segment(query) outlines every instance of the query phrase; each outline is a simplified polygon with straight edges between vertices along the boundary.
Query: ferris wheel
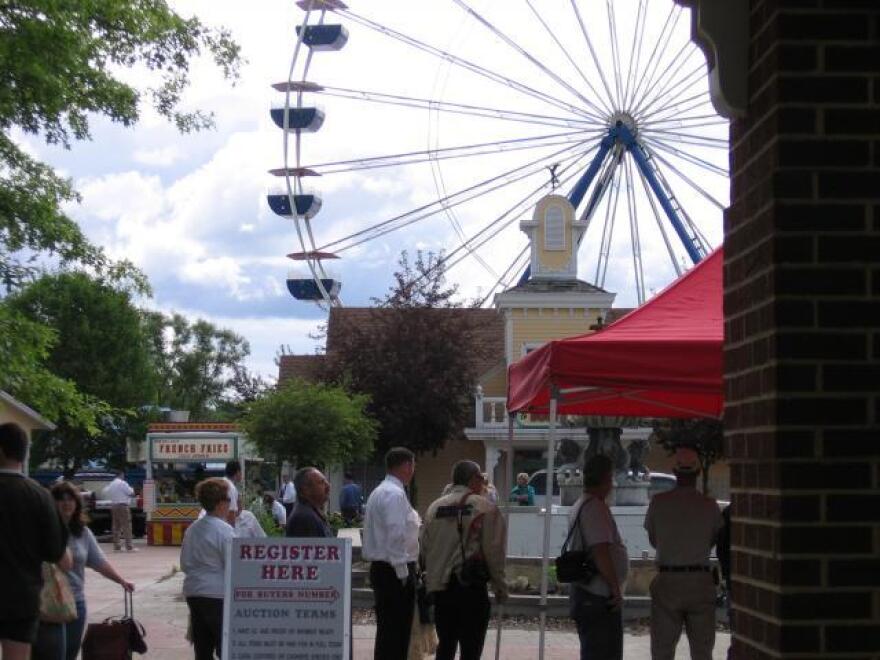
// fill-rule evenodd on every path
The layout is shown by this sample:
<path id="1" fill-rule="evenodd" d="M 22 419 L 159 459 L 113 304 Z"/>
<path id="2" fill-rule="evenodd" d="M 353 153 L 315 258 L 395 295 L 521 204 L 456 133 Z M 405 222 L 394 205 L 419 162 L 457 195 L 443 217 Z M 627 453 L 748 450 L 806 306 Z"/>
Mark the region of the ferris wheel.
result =
<path id="1" fill-rule="evenodd" d="M 637 304 L 702 259 L 720 240 L 728 192 L 727 121 L 714 113 L 709 96 L 705 57 L 690 40 L 689 11 L 668 0 L 428 0 L 420 3 L 372 0 L 356 11 L 339 0 L 297 0 L 302 13 L 287 79 L 272 86 L 280 93 L 271 117 L 282 132 L 283 166 L 270 171 L 278 183 L 267 199 L 273 212 L 293 222 L 298 249 L 287 256 L 300 264 L 300 273 L 287 279 L 293 297 L 327 306 L 341 305 L 342 280 L 331 273 L 332 259 L 370 260 L 372 249 L 423 247 L 439 252 L 446 276 L 469 283 L 480 299 L 529 279 L 529 248 L 517 225 L 550 192 L 566 195 L 587 228 L 579 249 L 580 277 L 602 288 L 611 282 L 629 304 Z M 326 204 L 312 186 L 328 189 Z"/>

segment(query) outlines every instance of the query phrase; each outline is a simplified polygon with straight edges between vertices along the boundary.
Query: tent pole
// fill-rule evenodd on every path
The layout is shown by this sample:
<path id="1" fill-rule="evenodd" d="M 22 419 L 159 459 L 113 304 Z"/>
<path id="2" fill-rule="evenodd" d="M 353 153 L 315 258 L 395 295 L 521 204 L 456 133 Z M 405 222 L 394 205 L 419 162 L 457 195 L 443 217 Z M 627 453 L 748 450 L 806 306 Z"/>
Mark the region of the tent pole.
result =
<path id="1" fill-rule="evenodd" d="M 549 411 L 549 423 L 547 441 L 547 457 L 545 497 L 544 528 L 540 596 L 539 660 L 544 660 L 547 601 L 549 560 L 551 533 L 552 507 L 554 485 L 554 456 L 557 419 L 558 389 L 554 384 L 551 388 L 551 395 Z"/>
<path id="2" fill-rule="evenodd" d="M 506 481 L 505 486 L 506 490 L 504 494 L 504 500 L 508 508 L 511 504 L 509 498 L 513 488 L 513 473 L 514 451 L 514 427 L 515 413 L 509 413 L 508 418 L 508 446 L 505 469 L 505 477 Z"/>

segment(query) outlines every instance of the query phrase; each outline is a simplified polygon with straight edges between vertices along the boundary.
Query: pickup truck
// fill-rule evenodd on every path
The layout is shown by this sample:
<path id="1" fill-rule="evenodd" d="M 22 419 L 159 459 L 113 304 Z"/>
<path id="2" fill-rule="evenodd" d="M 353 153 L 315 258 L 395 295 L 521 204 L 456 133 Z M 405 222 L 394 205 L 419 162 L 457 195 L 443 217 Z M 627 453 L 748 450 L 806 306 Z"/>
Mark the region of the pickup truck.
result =
<path id="1" fill-rule="evenodd" d="M 103 498 L 103 489 L 112 482 L 116 475 L 110 472 L 78 472 L 73 476 L 73 481 L 80 489 L 85 509 L 90 520 L 89 527 L 96 536 L 112 534 L 111 507 L 111 502 Z M 142 501 L 139 495 L 131 498 L 132 533 L 134 537 L 139 538 L 144 536 L 146 531 L 146 516 L 142 508 Z"/>

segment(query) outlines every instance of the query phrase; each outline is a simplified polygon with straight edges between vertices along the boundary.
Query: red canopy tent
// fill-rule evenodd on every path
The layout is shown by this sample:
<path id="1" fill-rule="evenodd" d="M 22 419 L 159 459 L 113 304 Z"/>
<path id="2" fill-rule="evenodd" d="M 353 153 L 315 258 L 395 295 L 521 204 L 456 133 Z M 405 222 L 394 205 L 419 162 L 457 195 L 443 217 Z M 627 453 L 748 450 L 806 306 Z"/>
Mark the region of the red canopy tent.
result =
<path id="1" fill-rule="evenodd" d="M 647 417 L 720 417 L 723 405 L 722 376 L 723 313 L 722 304 L 722 251 L 720 247 L 650 301 L 606 328 L 595 333 L 550 342 L 509 366 L 507 408 L 511 412 L 549 413 L 552 387 L 558 390 L 557 414 L 619 415 Z"/>

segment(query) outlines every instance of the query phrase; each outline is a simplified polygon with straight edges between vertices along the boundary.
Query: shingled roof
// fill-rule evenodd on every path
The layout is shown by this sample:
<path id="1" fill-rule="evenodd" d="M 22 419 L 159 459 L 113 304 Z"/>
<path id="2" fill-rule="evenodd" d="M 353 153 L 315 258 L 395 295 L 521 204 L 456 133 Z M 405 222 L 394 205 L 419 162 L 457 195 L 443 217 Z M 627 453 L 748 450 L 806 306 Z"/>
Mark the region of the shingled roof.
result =
<path id="1" fill-rule="evenodd" d="M 314 382 L 319 379 L 325 360 L 325 355 L 320 355 L 312 354 L 310 355 L 281 355 L 279 363 L 279 373 L 278 382 L 282 383 L 287 380 L 294 378 L 301 378 L 305 380 Z"/>

